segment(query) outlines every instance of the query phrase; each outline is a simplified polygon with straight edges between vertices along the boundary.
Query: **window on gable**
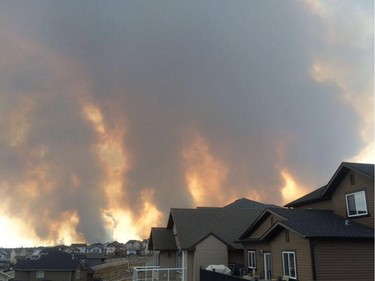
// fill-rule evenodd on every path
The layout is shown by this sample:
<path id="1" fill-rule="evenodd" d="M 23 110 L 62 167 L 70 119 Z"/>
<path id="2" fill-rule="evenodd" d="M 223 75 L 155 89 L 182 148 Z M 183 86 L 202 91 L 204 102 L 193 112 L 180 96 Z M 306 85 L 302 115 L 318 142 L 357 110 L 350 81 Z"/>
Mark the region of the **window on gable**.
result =
<path id="1" fill-rule="evenodd" d="M 248 253 L 248 268 L 251 269 L 255 269 L 256 267 L 256 252 L 252 250 L 249 250 Z"/>
<path id="2" fill-rule="evenodd" d="M 282 251 L 283 261 L 283 271 L 284 275 L 291 279 L 295 279 L 297 278 L 297 274 L 295 258 L 295 252 L 284 251 L 283 253 Z"/>
<path id="3" fill-rule="evenodd" d="M 80 270 L 76 270 L 75 274 L 75 278 L 77 279 L 81 278 L 81 271 Z"/>
<path id="4" fill-rule="evenodd" d="M 348 216 L 351 217 L 366 215 L 368 214 L 366 200 L 365 191 L 354 192 L 356 193 L 347 194 L 346 197 L 346 203 Z"/>
<path id="5" fill-rule="evenodd" d="M 37 271 L 36 274 L 36 278 L 44 278 L 44 271 Z"/>

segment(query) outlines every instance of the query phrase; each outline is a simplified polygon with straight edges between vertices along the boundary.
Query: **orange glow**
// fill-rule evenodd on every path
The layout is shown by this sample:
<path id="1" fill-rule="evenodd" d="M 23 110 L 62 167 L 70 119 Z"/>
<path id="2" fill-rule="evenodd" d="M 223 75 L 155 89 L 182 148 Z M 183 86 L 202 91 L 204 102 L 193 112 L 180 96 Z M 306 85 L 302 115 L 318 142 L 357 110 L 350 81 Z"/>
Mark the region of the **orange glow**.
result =
<path id="1" fill-rule="evenodd" d="M 281 170 L 281 175 L 284 181 L 284 184 L 281 190 L 282 195 L 283 199 L 283 204 L 289 203 L 290 202 L 298 198 L 303 196 L 308 193 L 308 189 L 302 185 L 298 183 L 296 179 L 292 177 L 292 176 L 286 169 L 282 169 L 284 170 Z"/>
<path id="2" fill-rule="evenodd" d="M 150 226 L 159 225 L 161 224 L 161 220 L 163 216 L 162 214 L 152 202 L 155 200 L 153 199 L 155 191 L 150 189 L 146 189 L 148 190 L 143 190 L 141 193 L 142 207 L 141 214 L 136 223 L 138 231 L 141 237 L 145 237 L 149 236 Z"/>
<path id="3" fill-rule="evenodd" d="M 223 205 L 230 202 L 235 198 L 235 194 L 233 194 L 227 190 L 226 191 L 224 185 L 229 171 L 228 167 L 220 159 L 216 158 L 212 155 L 207 141 L 200 135 L 196 134 L 191 144 L 183 149 L 182 154 L 186 169 L 185 172 L 185 179 L 187 183 L 188 189 L 193 199 L 196 206 L 211 205 L 209 204 Z"/>

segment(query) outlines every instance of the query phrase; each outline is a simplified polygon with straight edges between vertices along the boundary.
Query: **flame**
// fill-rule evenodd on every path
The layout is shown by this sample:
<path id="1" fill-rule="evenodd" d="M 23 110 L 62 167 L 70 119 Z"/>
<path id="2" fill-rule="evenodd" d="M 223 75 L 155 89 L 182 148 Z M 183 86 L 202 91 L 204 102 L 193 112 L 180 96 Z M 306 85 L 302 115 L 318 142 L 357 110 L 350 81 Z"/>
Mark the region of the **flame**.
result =
<path id="1" fill-rule="evenodd" d="M 200 135 L 197 132 L 191 144 L 183 149 L 182 156 L 186 167 L 185 178 L 188 189 L 194 201 L 194 204 L 198 206 L 207 205 L 214 203 L 223 205 L 230 202 L 235 198 L 235 194 L 233 194 L 227 190 L 226 191 L 224 185 L 228 174 L 229 168 L 219 159 L 214 157 L 211 153 L 208 142 Z"/>
<path id="2" fill-rule="evenodd" d="M 284 181 L 284 185 L 281 189 L 281 193 L 283 198 L 283 204 L 289 203 L 290 202 L 308 193 L 308 188 L 305 187 L 299 183 L 297 181 L 286 169 L 282 169 L 280 173 Z"/>

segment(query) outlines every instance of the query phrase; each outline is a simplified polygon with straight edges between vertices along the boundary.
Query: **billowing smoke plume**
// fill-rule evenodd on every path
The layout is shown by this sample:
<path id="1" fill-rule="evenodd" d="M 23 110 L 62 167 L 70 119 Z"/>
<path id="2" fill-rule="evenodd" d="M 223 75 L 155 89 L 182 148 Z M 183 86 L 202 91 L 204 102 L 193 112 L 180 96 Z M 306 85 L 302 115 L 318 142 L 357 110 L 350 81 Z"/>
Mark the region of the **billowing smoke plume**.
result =
<path id="1" fill-rule="evenodd" d="M 1 236 L 0 245 L 9 242 L 11 235 L 45 244 L 118 240 L 123 241 L 136 237 L 146 238 L 151 226 L 164 225 L 169 208 L 202 205 L 221 206 L 243 196 L 267 203 L 282 204 L 326 183 L 341 161 L 362 159 L 373 152 L 373 57 L 373 1 L 347 1 L 335 4 L 307 1 L 189 1 L 181 2 L 159 1 L 89 1 L 59 2 L 37 1 L 9 1 L 0 3 L 0 195 L 4 204 L 0 211 L 0 222 L 7 231 L 7 237 Z"/>

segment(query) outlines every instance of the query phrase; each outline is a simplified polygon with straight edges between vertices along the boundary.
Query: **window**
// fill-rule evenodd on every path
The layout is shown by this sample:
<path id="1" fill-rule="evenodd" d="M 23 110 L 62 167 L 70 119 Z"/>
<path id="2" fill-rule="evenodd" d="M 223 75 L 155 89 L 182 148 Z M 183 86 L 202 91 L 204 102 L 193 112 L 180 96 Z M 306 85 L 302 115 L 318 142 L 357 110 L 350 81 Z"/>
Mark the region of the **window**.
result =
<path id="1" fill-rule="evenodd" d="M 295 254 L 294 252 L 290 252 L 284 251 L 286 252 L 282 252 L 283 258 L 283 269 L 284 275 L 292 279 L 296 279 L 297 278 L 296 265 L 295 258 Z"/>
<path id="2" fill-rule="evenodd" d="M 248 251 L 248 268 L 251 269 L 255 269 L 256 267 L 256 252 L 252 250 Z"/>
<path id="3" fill-rule="evenodd" d="M 359 216 L 368 214 L 366 200 L 365 191 L 359 191 L 359 192 L 348 194 L 346 196 L 346 203 L 348 216 L 351 217 Z"/>
<path id="4" fill-rule="evenodd" d="M 80 270 L 76 270 L 75 274 L 75 278 L 78 279 L 81 277 L 81 271 Z"/>
<path id="5" fill-rule="evenodd" d="M 44 278 L 44 271 L 37 271 L 36 274 L 36 278 Z"/>

